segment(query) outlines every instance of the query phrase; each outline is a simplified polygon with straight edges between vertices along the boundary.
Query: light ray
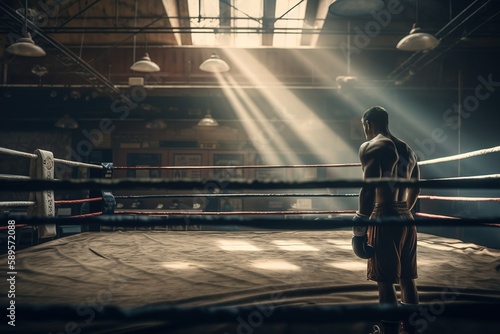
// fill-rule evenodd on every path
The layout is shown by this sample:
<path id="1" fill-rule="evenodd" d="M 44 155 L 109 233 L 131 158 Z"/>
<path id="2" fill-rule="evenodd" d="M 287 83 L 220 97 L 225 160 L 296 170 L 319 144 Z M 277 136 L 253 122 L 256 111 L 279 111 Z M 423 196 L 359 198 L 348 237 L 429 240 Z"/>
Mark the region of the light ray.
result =
<path id="1" fill-rule="evenodd" d="M 334 146 L 339 149 L 345 150 L 349 149 L 345 140 L 333 132 L 325 126 L 324 121 L 289 89 L 282 84 L 265 66 L 258 61 L 246 50 L 227 50 L 226 53 L 230 58 L 232 63 L 252 84 L 256 86 L 263 99 L 271 106 L 271 113 L 274 113 L 273 117 L 283 118 L 283 115 L 277 115 L 276 111 L 283 110 L 284 105 L 290 116 L 287 120 L 286 125 L 291 133 L 302 142 L 309 154 L 318 157 L 323 161 L 332 161 L 332 154 L 331 147 Z M 304 129 L 305 121 L 317 128 L 311 129 Z M 265 88 L 261 88 L 263 83 L 266 84 Z M 325 146 L 324 143 L 330 143 Z"/>
<path id="2" fill-rule="evenodd" d="M 238 240 L 220 240 L 217 242 L 219 247 L 224 250 L 231 251 L 261 251 L 261 249 L 250 243 L 250 242 Z"/>
<path id="3" fill-rule="evenodd" d="M 366 262 L 356 261 L 339 261 L 335 262 L 327 263 L 327 265 L 328 265 L 335 268 L 350 271 L 361 271 L 366 270 Z"/>
<path id="4" fill-rule="evenodd" d="M 199 263 L 182 261 L 178 261 L 174 262 L 166 262 L 162 263 L 162 267 L 172 270 L 190 270 L 207 267 L 208 266 Z"/>
<path id="5" fill-rule="evenodd" d="M 313 246 L 307 244 L 299 240 L 274 240 L 271 242 L 281 249 L 289 251 L 319 251 L 319 249 Z"/>
<path id="6" fill-rule="evenodd" d="M 275 271 L 298 271 L 302 268 L 298 266 L 283 260 L 275 260 L 269 259 L 271 260 L 253 261 L 252 266 L 259 269 Z"/>
<path id="7" fill-rule="evenodd" d="M 279 134 L 280 130 L 275 127 L 263 114 L 244 90 L 236 84 L 236 82 L 232 76 L 228 74 L 227 80 L 222 76 L 219 78 L 220 82 L 228 84 L 223 84 L 223 90 L 239 119 L 242 121 L 242 124 L 249 136 L 250 141 L 257 150 L 260 156 L 269 164 L 279 164 L 283 162 L 278 155 L 269 153 L 273 151 L 293 152 L 284 139 Z"/>

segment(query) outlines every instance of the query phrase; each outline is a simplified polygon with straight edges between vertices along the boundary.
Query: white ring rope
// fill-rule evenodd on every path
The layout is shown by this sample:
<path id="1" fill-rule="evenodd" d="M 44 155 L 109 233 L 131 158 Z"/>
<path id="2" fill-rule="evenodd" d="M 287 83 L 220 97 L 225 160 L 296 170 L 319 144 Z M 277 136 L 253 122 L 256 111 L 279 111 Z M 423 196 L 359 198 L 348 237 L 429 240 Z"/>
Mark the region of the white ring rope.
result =
<path id="1" fill-rule="evenodd" d="M 500 202 L 500 198 L 478 197 L 463 197 L 443 196 L 425 195 L 421 195 L 417 197 L 420 199 L 438 200 L 451 201 L 457 201 L 476 202 Z"/>
<path id="2" fill-rule="evenodd" d="M 308 168 L 331 167 L 357 167 L 361 166 L 361 163 L 334 163 L 330 164 L 310 164 L 278 165 L 256 165 L 234 166 L 132 166 L 134 167 L 127 166 L 114 166 L 113 169 L 156 169 L 181 170 L 196 169 L 200 170 L 207 169 L 257 169 L 264 168 L 262 169 L 272 168 Z M 428 160 L 418 162 L 418 165 L 425 165 L 443 162 L 463 159 L 486 154 L 500 152 L 500 146 L 473 151 L 466 153 Z"/>
<path id="3" fill-rule="evenodd" d="M 281 165 L 266 165 L 224 166 L 132 166 L 134 167 L 126 166 L 114 166 L 113 169 L 156 169 L 179 170 L 186 170 L 195 169 L 199 170 L 212 169 L 252 169 L 283 168 L 309 168 L 332 167 L 357 167 L 361 166 L 361 163 L 333 163 L 331 164 L 303 164 Z M 418 165 L 426 165 L 430 164 L 463 159 L 486 154 L 500 152 L 500 146 L 474 151 L 457 155 L 427 160 L 418 162 Z"/>
<path id="4" fill-rule="evenodd" d="M 421 181 L 448 180 L 461 180 L 480 179 L 487 179 L 491 178 L 493 179 L 500 178 L 500 174 L 489 174 L 487 175 L 468 176 L 456 177 L 443 178 L 425 179 L 421 179 Z"/>
<path id="5" fill-rule="evenodd" d="M 16 156 L 25 157 L 33 159 L 37 159 L 37 155 L 35 154 L 28 153 L 14 150 L 1 147 L 0 148 L 0 153 Z"/>
<path id="6" fill-rule="evenodd" d="M 20 180 L 30 180 L 31 178 L 32 177 L 22 175 L 4 174 L 0 174 L 0 179 L 13 180 L 15 179 Z"/>
<path id="7" fill-rule="evenodd" d="M 211 165 L 203 166 L 114 166 L 113 169 L 123 169 L 146 170 L 156 169 L 169 170 L 203 170 L 236 169 L 261 169 L 284 168 L 312 168 L 335 167 L 357 167 L 361 166 L 361 163 L 335 163 L 331 164 L 302 164 L 280 165 L 219 165 L 215 166 Z"/>
<path id="8" fill-rule="evenodd" d="M 95 168 L 102 169 L 103 167 L 104 166 L 93 164 L 83 163 L 81 162 L 73 161 L 62 159 L 54 158 L 53 160 L 54 162 L 68 165 L 73 166 L 82 167 Z M 35 154 L 34 154 L 18 151 L 1 147 L 0 148 L 0 153 L 2 153 L 8 155 L 24 157 L 34 159 L 36 160 L 39 157 Z"/>
<path id="9" fill-rule="evenodd" d="M 3 201 L 5 202 L 0 202 L 0 207 L 25 207 L 27 206 L 36 205 L 36 202 L 32 201 Z"/>
<path id="10" fill-rule="evenodd" d="M 91 164 L 74 161 L 66 160 L 62 159 L 54 158 L 54 162 L 55 162 L 67 165 L 79 167 L 84 167 L 101 169 L 104 167 L 101 165 Z"/>
<path id="11" fill-rule="evenodd" d="M 420 165 L 424 165 L 444 162 L 463 159 L 472 157 L 491 153 L 500 152 L 500 146 L 496 146 L 498 147 L 495 147 L 473 151 L 466 153 L 439 158 L 427 160 L 419 162 L 417 163 Z"/>
<path id="12" fill-rule="evenodd" d="M 298 168 L 321 167 L 356 167 L 362 165 L 359 163 L 336 163 L 332 164 L 325 164 L 283 165 L 264 165 L 242 166 L 154 166 L 156 167 L 147 166 L 141 168 L 147 169 L 159 168 L 162 169 L 229 169 L 258 168 Z M 456 155 L 417 162 L 419 166 L 463 159 L 486 154 L 500 152 L 500 146 L 478 150 Z M 62 159 L 54 158 L 54 162 L 79 167 L 84 167 L 101 169 L 105 167 L 101 165 L 91 164 Z M 0 153 L 11 155 L 37 159 L 37 155 L 33 154 L 9 149 L 0 147 Z M 114 169 L 125 169 L 130 168 L 127 166 L 115 166 Z M 135 169 L 142 169 L 139 167 L 132 167 Z"/>

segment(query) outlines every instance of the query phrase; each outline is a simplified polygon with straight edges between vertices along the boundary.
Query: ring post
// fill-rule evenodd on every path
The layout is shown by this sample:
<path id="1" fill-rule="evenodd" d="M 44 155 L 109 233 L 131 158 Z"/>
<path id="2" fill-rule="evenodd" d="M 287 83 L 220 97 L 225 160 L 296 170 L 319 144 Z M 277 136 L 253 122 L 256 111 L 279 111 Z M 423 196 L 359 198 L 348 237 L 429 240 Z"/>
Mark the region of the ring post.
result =
<path id="1" fill-rule="evenodd" d="M 54 158 L 52 152 L 38 149 L 34 152 L 38 157 L 31 159 L 30 166 L 30 177 L 33 179 L 54 180 Z M 29 200 L 36 203 L 33 205 L 29 206 L 27 214 L 36 216 L 53 217 L 55 216 L 54 202 L 54 194 L 53 190 L 43 190 L 45 191 L 30 192 L 29 196 Z M 55 237 L 57 234 L 56 224 L 46 224 L 38 226 L 38 238 L 46 238 Z"/>
<path id="2" fill-rule="evenodd" d="M 111 190 L 102 189 L 100 190 L 93 190 L 89 191 L 89 198 L 98 197 L 102 197 L 104 200 L 89 203 L 89 212 L 102 212 L 102 214 L 114 214 L 114 210 L 116 205 L 116 201 L 113 194 Z M 111 179 L 113 174 L 113 163 L 109 162 L 101 163 L 103 169 L 90 169 L 89 178 L 98 178 Z M 99 231 L 101 227 L 96 226 L 95 230 Z M 92 228 L 89 230 L 94 230 Z"/>
<path id="3" fill-rule="evenodd" d="M 116 205 L 116 201 L 114 196 L 112 192 L 107 190 L 102 190 L 101 192 L 103 200 L 102 203 L 102 214 L 114 214 L 114 210 Z"/>

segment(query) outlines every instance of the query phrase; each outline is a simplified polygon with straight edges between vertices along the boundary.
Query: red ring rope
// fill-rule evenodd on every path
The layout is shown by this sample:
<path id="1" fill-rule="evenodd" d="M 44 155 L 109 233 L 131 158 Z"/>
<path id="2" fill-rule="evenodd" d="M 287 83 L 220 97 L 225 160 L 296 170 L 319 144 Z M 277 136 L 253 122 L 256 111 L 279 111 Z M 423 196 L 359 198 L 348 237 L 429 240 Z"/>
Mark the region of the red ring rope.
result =
<path id="1" fill-rule="evenodd" d="M 199 212 L 195 211 L 150 211 L 128 210 L 120 210 L 113 213 L 118 214 L 125 214 L 148 215 L 283 215 L 306 214 L 348 214 L 355 213 L 357 210 L 337 210 L 315 211 L 300 211 L 296 210 L 290 211 L 268 211 L 270 212 L 262 211 L 240 211 L 218 212 L 211 212 L 203 211 Z"/>
<path id="2" fill-rule="evenodd" d="M 92 212 L 94 213 L 90 213 L 78 215 L 67 217 L 70 218 L 83 218 L 97 216 L 102 215 L 102 212 Z"/>
<path id="3" fill-rule="evenodd" d="M 57 200 L 53 202 L 56 204 L 74 204 L 92 202 L 97 201 L 101 201 L 102 199 L 102 197 L 99 197 L 95 198 L 80 199 L 74 200 Z"/>
<path id="4" fill-rule="evenodd" d="M 426 213 L 425 213 L 418 212 L 414 215 L 427 218 L 447 219 L 455 219 L 459 220 L 461 218 L 456 217 L 441 215 Z"/>
<path id="5" fill-rule="evenodd" d="M 114 166 L 113 169 L 141 170 L 160 169 L 173 170 L 205 169 L 203 170 L 210 169 L 252 169 L 275 168 L 305 168 L 328 167 L 357 167 L 362 165 L 359 163 L 336 163 L 332 164 L 302 164 L 280 165 L 248 165 L 226 166 Z"/>
<path id="6" fill-rule="evenodd" d="M 14 224 L 15 228 L 21 228 L 26 227 L 31 225 L 25 224 L 15 224 L 15 226 Z M 8 226 L 0 226 L 0 230 L 8 230 Z"/>
<path id="7" fill-rule="evenodd" d="M 440 200 L 451 201 L 466 201 L 477 202 L 481 201 L 492 202 L 500 202 L 500 198 L 477 197 L 462 197 L 442 196 L 426 195 L 422 195 L 417 197 L 420 199 Z"/>

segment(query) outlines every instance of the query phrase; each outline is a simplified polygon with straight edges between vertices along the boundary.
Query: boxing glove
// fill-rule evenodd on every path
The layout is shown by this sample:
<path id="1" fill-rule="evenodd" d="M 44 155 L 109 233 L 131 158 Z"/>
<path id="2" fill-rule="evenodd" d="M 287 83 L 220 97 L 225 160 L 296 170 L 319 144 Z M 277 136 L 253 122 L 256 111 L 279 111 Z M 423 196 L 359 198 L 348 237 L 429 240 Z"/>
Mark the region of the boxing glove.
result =
<path id="1" fill-rule="evenodd" d="M 353 226 L 352 248 L 356 256 L 362 259 L 369 259 L 375 255 L 375 250 L 372 246 L 367 243 L 367 236 L 366 234 L 367 230 L 367 226 Z M 353 218 L 354 222 L 362 220 L 368 220 L 369 217 L 358 212 L 356 214 Z"/>

